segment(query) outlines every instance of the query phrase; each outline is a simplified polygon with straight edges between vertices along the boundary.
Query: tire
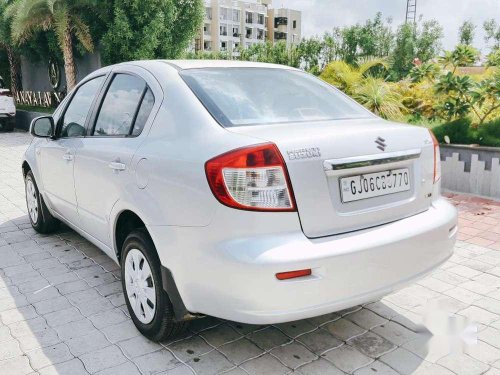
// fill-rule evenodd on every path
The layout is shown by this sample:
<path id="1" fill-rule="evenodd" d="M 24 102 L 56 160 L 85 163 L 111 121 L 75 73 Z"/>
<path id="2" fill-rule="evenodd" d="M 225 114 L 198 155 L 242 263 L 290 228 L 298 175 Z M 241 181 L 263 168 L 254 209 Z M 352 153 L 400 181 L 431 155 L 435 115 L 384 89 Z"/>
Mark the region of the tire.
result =
<path id="1" fill-rule="evenodd" d="M 52 233 L 58 229 L 60 222 L 52 216 L 44 202 L 43 198 L 40 194 L 35 180 L 31 170 L 27 172 L 25 179 L 25 193 L 29 219 L 33 228 L 39 233 L 44 234 L 48 234 Z"/>
<path id="2" fill-rule="evenodd" d="M 158 342 L 175 336 L 182 332 L 188 324 L 183 321 L 179 322 L 174 319 L 173 307 L 169 298 L 163 287 L 161 273 L 161 264 L 154 245 L 149 235 L 145 229 L 139 229 L 130 233 L 125 240 L 122 248 L 121 263 L 121 273 L 122 285 L 128 310 L 135 325 L 142 334 L 150 340 Z M 146 277 L 134 273 L 136 269 L 141 270 L 140 274 Z M 153 295 L 156 301 L 152 301 Z"/>

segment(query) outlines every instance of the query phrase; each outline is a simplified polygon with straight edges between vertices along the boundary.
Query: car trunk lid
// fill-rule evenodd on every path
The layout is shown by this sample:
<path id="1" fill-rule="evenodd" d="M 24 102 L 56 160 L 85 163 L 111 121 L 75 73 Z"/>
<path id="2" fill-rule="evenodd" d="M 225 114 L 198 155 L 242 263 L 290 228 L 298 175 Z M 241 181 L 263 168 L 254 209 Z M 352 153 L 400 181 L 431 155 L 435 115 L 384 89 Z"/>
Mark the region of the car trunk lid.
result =
<path id="1" fill-rule="evenodd" d="M 380 119 L 352 119 L 318 122 L 232 127 L 227 130 L 275 143 L 284 157 L 291 181 L 301 223 L 304 234 L 311 238 L 319 237 L 363 229 L 408 217 L 428 209 L 432 199 L 434 163 L 433 144 L 428 131 L 422 128 L 391 123 Z M 374 188 L 372 191 L 363 192 L 363 184 L 381 184 L 381 176 L 394 178 L 394 171 L 397 175 L 395 181 L 403 181 L 396 189 L 387 194 L 388 190 Z M 354 186 L 363 193 L 358 196 L 349 192 Z M 408 184 L 403 183 L 406 178 Z"/>

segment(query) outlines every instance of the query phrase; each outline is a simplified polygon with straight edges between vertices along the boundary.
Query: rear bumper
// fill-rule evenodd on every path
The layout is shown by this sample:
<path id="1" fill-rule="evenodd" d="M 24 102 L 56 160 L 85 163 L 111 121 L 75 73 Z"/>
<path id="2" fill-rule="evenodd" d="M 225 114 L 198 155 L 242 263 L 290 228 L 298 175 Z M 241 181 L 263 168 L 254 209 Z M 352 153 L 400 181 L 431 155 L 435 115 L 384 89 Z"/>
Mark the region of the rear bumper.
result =
<path id="1" fill-rule="evenodd" d="M 172 271 L 182 300 L 189 311 L 251 324 L 269 324 L 303 319 L 336 311 L 379 298 L 410 283 L 435 269 L 452 255 L 457 229 L 457 214 L 455 208 L 443 199 L 438 199 L 428 211 L 399 221 L 360 231 L 317 239 L 308 239 L 301 231 L 226 239 L 217 242 L 208 233 L 211 227 L 183 229 L 182 234 L 190 236 L 201 236 L 205 233 L 206 242 L 197 243 L 197 248 L 192 248 L 193 241 L 185 241 L 181 257 L 173 257 L 171 264 L 166 264 Z M 275 273 L 312 268 L 312 275 L 301 279 L 282 281 L 276 280 Z M 156 226 L 153 236 L 159 250 L 162 263 L 167 260 L 162 253 L 161 246 L 163 236 Z"/>

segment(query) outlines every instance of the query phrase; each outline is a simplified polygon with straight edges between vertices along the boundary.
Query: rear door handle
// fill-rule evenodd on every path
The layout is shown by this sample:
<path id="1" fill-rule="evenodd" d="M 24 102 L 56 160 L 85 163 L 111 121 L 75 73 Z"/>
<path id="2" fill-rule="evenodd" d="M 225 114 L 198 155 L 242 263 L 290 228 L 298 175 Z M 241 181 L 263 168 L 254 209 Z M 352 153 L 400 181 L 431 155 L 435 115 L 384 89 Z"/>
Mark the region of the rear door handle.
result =
<path id="1" fill-rule="evenodd" d="M 66 154 L 63 154 L 62 158 L 67 161 L 72 161 L 74 157 L 73 156 L 73 155 L 69 153 L 64 153 Z"/>
<path id="2" fill-rule="evenodd" d="M 126 165 L 122 163 L 118 162 L 110 162 L 108 166 L 112 169 L 116 171 L 122 171 L 126 169 Z"/>

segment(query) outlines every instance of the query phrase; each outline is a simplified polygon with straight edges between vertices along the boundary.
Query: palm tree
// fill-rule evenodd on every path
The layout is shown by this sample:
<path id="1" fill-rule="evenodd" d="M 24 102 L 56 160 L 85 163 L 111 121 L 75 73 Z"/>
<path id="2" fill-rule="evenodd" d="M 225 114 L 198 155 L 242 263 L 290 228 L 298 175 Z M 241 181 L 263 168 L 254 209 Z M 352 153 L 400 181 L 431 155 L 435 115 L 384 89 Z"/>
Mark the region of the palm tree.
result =
<path id="1" fill-rule="evenodd" d="M 403 117 L 404 105 L 402 104 L 403 98 L 391 85 L 383 79 L 374 77 L 370 74 L 373 68 L 380 67 L 387 68 L 387 62 L 383 59 L 369 59 L 359 63 L 358 67 L 353 66 L 343 61 L 335 61 L 327 65 L 320 77 L 327 82 L 335 86 L 346 93 L 351 96 L 370 110 L 381 117 L 399 121 Z"/>
<path id="2" fill-rule="evenodd" d="M 76 85 L 76 70 L 73 51 L 73 35 L 77 38 L 85 49 L 90 52 L 94 49 L 92 39 L 88 25 L 84 22 L 81 16 L 83 10 L 95 8 L 96 4 L 93 0 L 17 0 L 12 4 L 8 6 L 6 14 L 12 21 L 12 39 L 18 43 L 23 43 L 34 33 L 41 30 L 46 31 L 52 29 L 56 35 L 63 54 L 65 72 L 68 92 Z"/>
<path id="3" fill-rule="evenodd" d="M 18 90 L 18 78 L 19 58 L 16 52 L 11 39 L 11 31 L 10 24 L 9 20 L 5 16 L 5 12 L 7 5 L 7 0 L 0 0 L 0 47 L 5 49 L 8 58 L 10 71 L 10 75 L 11 85 L 10 89 L 13 94 L 14 99 L 15 98 Z"/>
<path id="4" fill-rule="evenodd" d="M 471 66 L 478 60 L 479 56 L 479 51 L 473 47 L 468 45 L 457 45 L 454 51 L 445 51 L 444 56 L 440 57 L 439 61 L 446 69 L 449 65 L 453 68 L 452 72 L 454 75 L 458 67 Z"/>
<path id="5" fill-rule="evenodd" d="M 334 61 L 327 65 L 320 76 L 325 81 L 335 86 L 349 95 L 353 95 L 357 86 L 359 86 L 369 74 L 370 70 L 375 67 L 382 67 L 387 68 L 387 62 L 383 59 L 368 59 L 363 62 L 357 67 L 351 65 L 343 61 Z"/>
<path id="6" fill-rule="evenodd" d="M 386 119 L 401 120 L 405 108 L 402 102 L 402 97 L 396 90 L 392 88 L 390 84 L 379 78 L 367 77 L 362 85 L 358 87 L 354 95 L 355 99 L 371 111 L 381 117 Z"/>

